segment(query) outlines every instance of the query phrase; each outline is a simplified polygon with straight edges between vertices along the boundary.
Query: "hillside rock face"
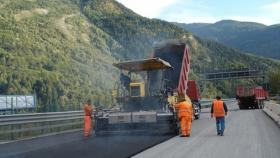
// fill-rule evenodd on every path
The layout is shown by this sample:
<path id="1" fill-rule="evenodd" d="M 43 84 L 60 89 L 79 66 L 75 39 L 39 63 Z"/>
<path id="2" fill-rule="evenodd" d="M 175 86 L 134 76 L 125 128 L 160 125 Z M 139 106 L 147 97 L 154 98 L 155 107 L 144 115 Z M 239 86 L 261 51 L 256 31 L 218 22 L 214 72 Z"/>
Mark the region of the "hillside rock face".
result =
<path id="1" fill-rule="evenodd" d="M 274 61 L 250 55 L 243 54 L 242 52 L 215 42 L 202 40 L 181 28 L 173 24 L 161 20 L 144 18 L 136 14 L 122 5 L 112 0 L 54 0 L 50 1 L 42 0 L 0 0 L 0 94 L 36 94 L 38 101 L 38 111 L 77 110 L 87 98 L 91 98 L 96 106 L 112 106 L 113 102 L 111 95 L 111 90 L 119 76 L 119 71 L 111 65 L 113 63 L 125 59 L 148 58 L 153 49 L 153 45 L 157 42 L 168 39 L 181 39 L 190 45 L 191 53 L 192 71 L 191 78 L 196 79 L 198 78 L 196 71 L 207 68 L 232 68 L 253 66 L 257 66 L 265 68 L 272 68 L 280 64 Z M 216 91 L 224 91 L 221 88 Z"/>

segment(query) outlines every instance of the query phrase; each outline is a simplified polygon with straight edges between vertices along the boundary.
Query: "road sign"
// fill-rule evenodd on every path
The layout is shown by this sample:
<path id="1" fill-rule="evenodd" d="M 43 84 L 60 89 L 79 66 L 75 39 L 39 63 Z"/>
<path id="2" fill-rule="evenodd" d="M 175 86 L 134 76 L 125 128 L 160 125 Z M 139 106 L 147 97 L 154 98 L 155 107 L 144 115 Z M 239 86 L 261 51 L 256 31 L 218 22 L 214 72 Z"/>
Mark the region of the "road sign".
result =
<path id="1" fill-rule="evenodd" d="M 0 95 L 0 110 L 4 110 L 19 109 L 31 108 L 35 108 L 36 104 L 35 100 L 35 96 L 33 95 Z"/>

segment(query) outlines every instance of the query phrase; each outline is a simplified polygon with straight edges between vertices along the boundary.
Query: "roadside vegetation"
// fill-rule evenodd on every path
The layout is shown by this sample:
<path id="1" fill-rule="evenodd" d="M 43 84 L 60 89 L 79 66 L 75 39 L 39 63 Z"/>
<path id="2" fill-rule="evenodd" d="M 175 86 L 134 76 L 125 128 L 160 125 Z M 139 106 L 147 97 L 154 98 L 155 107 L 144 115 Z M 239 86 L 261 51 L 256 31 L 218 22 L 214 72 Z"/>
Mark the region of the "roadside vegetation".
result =
<path id="1" fill-rule="evenodd" d="M 203 40 L 172 24 L 161 20 L 144 18 L 134 13 L 120 4 L 112 0 L 54 0 L 50 1 L 40 0 L 0 0 L 0 94 L 36 94 L 38 103 L 37 112 L 52 111 L 78 110 L 86 99 L 91 98 L 95 106 L 102 106 L 106 107 L 113 106 L 113 100 L 110 93 L 119 75 L 118 70 L 112 66 L 112 63 L 126 59 L 145 58 L 149 57 L 155 43 L 167 39 L 180 39 L 187 42 L 191 51 L 191 79 L 200 79 L 199 72 L 206 69 L 256 67 L 268 70 L 273 69 L 280 65 L 277 61 L 245 54 L 238 50 L 220 44 L 216 42 Z M 203 96 L 210 97 L 220 94 L 227 96 L 233 95 L 234 91 L 228 80 L 218 83 L 208 83 L 203 90 Z M 252 79 L 244 82 L 253 83 Z"/>

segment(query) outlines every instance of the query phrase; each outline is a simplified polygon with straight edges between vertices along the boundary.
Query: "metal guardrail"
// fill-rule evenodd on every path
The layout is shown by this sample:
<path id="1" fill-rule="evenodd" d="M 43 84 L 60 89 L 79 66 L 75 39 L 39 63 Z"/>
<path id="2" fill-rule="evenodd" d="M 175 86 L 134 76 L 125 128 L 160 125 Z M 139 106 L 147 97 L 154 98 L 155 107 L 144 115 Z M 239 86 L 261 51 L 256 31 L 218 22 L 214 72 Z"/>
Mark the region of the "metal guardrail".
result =
<path id="1" fill-rule="evenodd" d="M 201 107 L 202 109 L 206 108 L 210 108 L 212 104 L 212 100 L 210 99 L 206 99 L 208 100 L 201 100 Z M 223 99 L 223 101 L 228 102 L 233 102 L 236 100 L 232 98 L 230 99 Z"/>
<path id="2" fill-rule="evenodd" d="M 82 118 L 83 114 L 83 111 L 72 111 L 70 112 L 57 112 L 43 113 L 25 114 L 10 115 L 6 115 L 0 116 L 0 126 L 7 125 L 18 124 L 31 123 L 48 122 L 61 120 L 72 119 Z"/>
<path id="3" fill-rule="evenodd" d="M 202 110 L 203 108 L 207 108 L 211 107 L 212 101 L 213 100 L 207 100 L 209 99 L 205 100 L 201 100 L 200 102 Z"/>
<path id="4" fill-rule="evenodd" d="M 26 114 L 8 115 L 4 115 L 0 116 L 0 140 L 12 140 L 21 138 L 30 137 L 51 133 L 59 132 L 61 131 L 82 128 L 83 122 L 83 111 L 70 111 L 68 112 L 61 112 L 39 113 Z"/>
<path id="5" fill-rule="evenodd" d="M 13 140 L 28 137 L 32 137 L 46 134 L 59 132 L 67 130 L 80 129 L 83 127 L 83 121 L 84 111 L 70 111 L 68 112 L 59 112 L 37 113 L 22 114 L 8 115 L 0 115 L 0 140 Z M 211 100 L 203 100 L 201 106 L 203 108 L 207 108 L 211 107 Z M 112 111 L 110 110 L 103 110 L 106 111 Z"/>

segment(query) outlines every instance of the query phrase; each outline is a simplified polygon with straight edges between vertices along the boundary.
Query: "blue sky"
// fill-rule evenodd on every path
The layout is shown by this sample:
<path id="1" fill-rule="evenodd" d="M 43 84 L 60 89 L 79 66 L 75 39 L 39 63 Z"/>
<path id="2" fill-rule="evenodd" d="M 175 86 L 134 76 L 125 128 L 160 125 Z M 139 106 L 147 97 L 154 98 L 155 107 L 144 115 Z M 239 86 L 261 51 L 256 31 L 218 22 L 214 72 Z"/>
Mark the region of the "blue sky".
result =
<path id="1" fill-rule="evenodd" d="M 116 0 L 140 15 L 150 18 L 156 18 L 174 22 L 192 23 L 196 22 L 213 23 L 225 19 L 229 19 L 241 21 L 246 21 L 257 22 L 262 23 L 268 25 L 276 24 L 280 23 L 280 0 Z"/>

